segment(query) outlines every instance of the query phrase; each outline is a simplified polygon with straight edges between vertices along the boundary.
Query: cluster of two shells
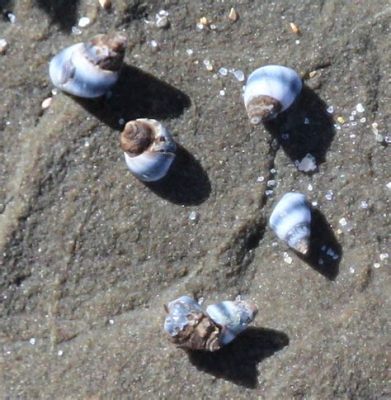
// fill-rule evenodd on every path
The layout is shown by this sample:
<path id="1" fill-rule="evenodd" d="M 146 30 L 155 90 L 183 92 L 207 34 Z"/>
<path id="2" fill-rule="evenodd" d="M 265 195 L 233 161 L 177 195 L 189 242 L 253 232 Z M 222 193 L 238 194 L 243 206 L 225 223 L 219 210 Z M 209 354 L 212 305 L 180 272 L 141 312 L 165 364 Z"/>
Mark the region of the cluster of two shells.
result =
<path id="1" fill-rule="evenodd" d="M 117 83 L 127 44 L 127 39 L 123 34 L 98 35 L 88 41 L 75 44 L 62 50 L 51 59 L 49 66 L 49 75 L 54 85 L 61 90 L 74 96 L 91 99 L 99 97 L 107 93 Z M 145 181 L 157 181 L 166 175 L 175 157 L 176 145 L 170 132 L 158 121 L 151 119 L 138 119 L 128 122 L 120 136 L 120 144 L 123 149 L 126 163 L 130 171 L 139 179 Z"/>

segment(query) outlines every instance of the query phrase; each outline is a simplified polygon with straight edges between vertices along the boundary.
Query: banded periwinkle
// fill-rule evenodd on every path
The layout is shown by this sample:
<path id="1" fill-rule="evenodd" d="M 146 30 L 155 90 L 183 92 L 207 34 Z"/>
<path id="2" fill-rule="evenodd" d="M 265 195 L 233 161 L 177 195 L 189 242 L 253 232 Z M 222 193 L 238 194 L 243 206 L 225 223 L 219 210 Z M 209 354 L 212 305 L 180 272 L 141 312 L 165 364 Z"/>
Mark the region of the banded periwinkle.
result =
<path id="1" fill-rule="evenodd" d="M 120 145 L 124 153 L 125 161 L 129 170 L 141 181 L 150 182 L 160 180 L 167 174 L 174 159 L 177 146 L 172 137 L 170 132 L 159 121 L 152 119 L 136 119 L 127 123 L 120 135 Z"/>
<path id="2" fill-rule="evenodd" d="M 52 58 L 49 65 L 49 73 L 52 83 L 61 90 L 72 95 L 84 98 L 96 98 L 103 95 L 114 86 L 118 79 L 120 69 L 122 65 L 127 43 L 127 38 L 122 34 L 117 33 L 113 34 L 104 34 L 98 35 L 86 42 L 78 43 L 64 49 Z"/>
<path id="3" fill-rule="evenodd" d="M 257 69 L 250 74 L 247 80 L 244 92 L 244 101 L 248 116 L 251 124 L 258 124 L 276 117 L 277 115 L 290 107 L 300 93 L 302 88 L 302 81 L 297 72 L 290 68 L 279 65 L 268 65 Z"/>
<path id="4" fill-rule="evenodd" d="M 254 319 L 257 312 L 257 308 L 255 304 L 249 301 L 242 300 L 239 298 L 234 301 L 226 301 L 208 306 L 205 313 L 202 309 L 198 302 L 189 296 L 182 296 L 177 299 L 170 302 L 165 308 L 167 314 L 164 325 L 164 329 L 168 334 L 172 342 L 178 347 L 191 350 L 197 350 L 214 351 L 218 350 L 235 339 L 237 335 L 247 328 L 247 327 Z"/>
<path id="5" fill-rule="evenodd" d="M 288 192 L 279 201 L 274 208 L 269 219 L 269 225 L 276 235 L 280 239 L 287 243 L 289 247 L 304 255 L 308 254 L 311 231 L 311 207 L 304 194 L 293 192 Z"/>

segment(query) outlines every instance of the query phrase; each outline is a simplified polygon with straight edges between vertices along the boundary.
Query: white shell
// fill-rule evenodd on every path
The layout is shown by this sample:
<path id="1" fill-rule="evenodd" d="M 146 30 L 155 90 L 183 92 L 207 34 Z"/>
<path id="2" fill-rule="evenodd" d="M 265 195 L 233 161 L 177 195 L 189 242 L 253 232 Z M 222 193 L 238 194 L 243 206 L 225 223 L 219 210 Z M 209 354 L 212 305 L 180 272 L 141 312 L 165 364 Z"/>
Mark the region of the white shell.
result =
<path id="1" fill-rule="evenodd" d="M 237 300 L 233 301 L 226 301 L 208 306 L 206 312 L 214 322 L 222 326 L 222 330 L 220 334 L 220 341 L 222 345 L 228 344 L 230 342 L 240 333 L 247 328 L 247 327 L 255 318 L 257 311 L 257 307 L 252 302 L 241 300 Z"/>
<path id="2" fill-rule="evenodd" d="M 258 124 L 263 121 L 274 118 L 279 113 L 287 109 L 294 101 L 301 91 L 302 87 L 302 81 L 299 75 L 292 69 L 284 66 L 276 65 L 269 65 L 257 69 L 250 74 L 247 81 L 244 93 L 244 102 L 251 124 Z"/>
<path id="3" fill-rule="evenodd" d="M 123 60 L 126 43 L 126 38 L 118 34 L 116 35 L 99 35 L 85 43 L 78 43 L 64 49 L 54 56 L 49 65 L 49 74 L 53 84 L 63 91 L 78 97 L 89 98 L 95 98 L 103 95 L 117 82 L 119 74 L 119 70 Z"/>
<path id="4" fill-rule="evenodd" d="M 257 312 L 257 307 L 253 303 L 239 299 L 234 301 L 224 301 L 220 303 L 208 306 L 205 313 L 197 302 L 189 296 L 182 296 L 171 302 L 165 307 L 168 314 L 165 320 L 164 327 L 165 331 L 169 334 L 171 341 L 179 347 L 195 350 L 201 350 L 214 351 L 218 350 L 223 346 L 229 343 L 253 321 Z"/>
<path id="5" fill-rule="evenodd" d="M 269 219 L 269 225 L 276 234 L 278 238 L 284 241 L 292 248 L 300 253 L 305 254 L 308 252 L 309 246 L 311 218 L 311 208 L 304 194 L 299 193 L 291 192 L 285 194 L 276 205 Z"/>
<path id="6" fill-rule="evenodd" d="M 125 160 L 128 168 L 138 179 L 148 182 L 160 180 L 166 175 L 175 157 L 176 145 L 169 131 L 158 121 L 151 119 L 137 119 L 126 124 L 120 138 L 121 142 L 121 146 L 124 151 Z M 143 140 L 145 141 L 139 146 L 137 151 L 129 152 L 129 146 L 134 146 L 135 140 L 136 133 L 138 141 Z"/>

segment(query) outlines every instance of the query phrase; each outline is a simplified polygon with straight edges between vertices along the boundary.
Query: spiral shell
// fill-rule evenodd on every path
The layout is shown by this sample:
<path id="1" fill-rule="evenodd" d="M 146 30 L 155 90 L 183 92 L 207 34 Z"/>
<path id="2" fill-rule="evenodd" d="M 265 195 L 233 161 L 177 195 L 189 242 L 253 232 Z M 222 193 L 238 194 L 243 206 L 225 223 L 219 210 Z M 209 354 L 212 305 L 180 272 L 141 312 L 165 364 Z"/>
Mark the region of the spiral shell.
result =
<path id="1" fill-rule="evenodd" d="M 311 208 L 304 194 L 299 193 L 291 192 L 285 194 L 276 205 L 269 219 L 269 225 L 276 234 L 278 238 L 284 241 L 292 248 L 303 255 L 307 254 L 309 247 L 309 243 L 311 232 Z"/>
<path id="2" fill-rule="evenodd" d="M 122 65 L 127 41 L 126 37 L 120 34 L 114 34 L 112 35 L 97 35 L 89 41 L 84 43 L 78 43 L 64 49 L 54 56 L 49 65 L 49 74 L 53 84 L 63 91 L 75 96 L 86 98 L 95 98 L 103 95 L 117 82 L 120 69 Z"/>
<path id="3" fill-rule="evenodd" d="M 276 65 L 269 65 L 257 69 L 250 74 L 247 81 L 244 93 L 244 103 L 251 123 L 256 124 L 274 118 L 281 112 L 289 108 L 301 91 L 302 87 L 302 81 L 299 75 L 292 69 L 284 66 Z"/>
<path id="4" fill-rule="evenodd" d="M 200 350 L 215 351 L 219 349 L 230 342 L 252 322 L 255 317 L 258 308 L 251 302 L 241 300 L 227 301 L 208 306 L 206 314 L 197 302 L 189 296 L 181 296 L 181 297 L 169 303 L 165 308 L 168 314 L 165 320 L 164 327 L 165 331 L 169 334 L 171 341 L 179 347 L 194 350 Z"/>
<path id="5" fill-rule="evenodd" d="M 139 179 L 146 182 L 155 181 L 163 178 L 167 173 L 175 157 L 176 145 L 169 131 L 158 121 L 151 119 L 137 119 L 127 123 L 120 135 L 120 143 L 121 147 L 124 152 L 125 160 L 129 170 Z"/>

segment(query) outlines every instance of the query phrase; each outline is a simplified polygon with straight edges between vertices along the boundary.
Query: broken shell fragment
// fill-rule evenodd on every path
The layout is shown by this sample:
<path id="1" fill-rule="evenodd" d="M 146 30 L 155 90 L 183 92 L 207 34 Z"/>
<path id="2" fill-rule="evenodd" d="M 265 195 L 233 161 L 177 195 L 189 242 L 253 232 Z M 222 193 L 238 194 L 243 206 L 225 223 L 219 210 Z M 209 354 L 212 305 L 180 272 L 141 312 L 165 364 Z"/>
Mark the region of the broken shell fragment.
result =
<path id="1" fill-rule="evenodd" d="M 120 135 L 120 144 L 123 151 L 128 169 L 140 180 L 148 182 L 156 181 L 162 179 L 167 173 L 175 157 L 176 145 L 169 131 L 158 121 L 151 119 L 137 119 L 127 123 Z"/>
<path id="2" fill-rule="evenodd" d="M 277 204 L 272 212 L 269 221 L 269 225 L 279 239 L 284 241 L 292 248 L 303 255 L 307 254 L 309 247 L 311 216 L 311 209 L 309 203 L 304 195 L 300 193 L 291 192 L 285 194 Z"/>
<path id="3" fill-rule="evenodd" d="M 209 306 L 205 313 L 195 300 L 188 296 L 183 296 L 167 304 L 165 308 L 168 314 L 165 320 L 164 327 L 165 331 L 169 334 L 171 341 L 179 347 L 194 350 L 199 350 L 214 351 L 218 350 L 223 346 L 229 343 L 251 323 L 255 317 L 258 308 L 251 302 L 240 300 L 230 301 L 226 301 Z"/>
<path id="4" fill-rule="evenodd" d="M 258 124 L 273 118 L 291 106 L 301 91 L 302 87 L 302 81 L 299 75 L 292 69 L 284 66 L 276 65 L 269 65 L 257 69 L 250 74 L 247 81 L 244 93 L 244 102 L 251 124 Z"/>
<path id="5" fill-rule="evenodd" d="M 117 33 L 116 34 L 98 35 L 87 42 L 75 44 L 62 50 L 50 61 L 49 68 L 49 75 L 54 85 L 58 88 L 72 95 L 85 98 L 94 98 L 104 95 L 117 82 L 120 69 L 122 65 L 127 41 L 126 37 Z"/>

